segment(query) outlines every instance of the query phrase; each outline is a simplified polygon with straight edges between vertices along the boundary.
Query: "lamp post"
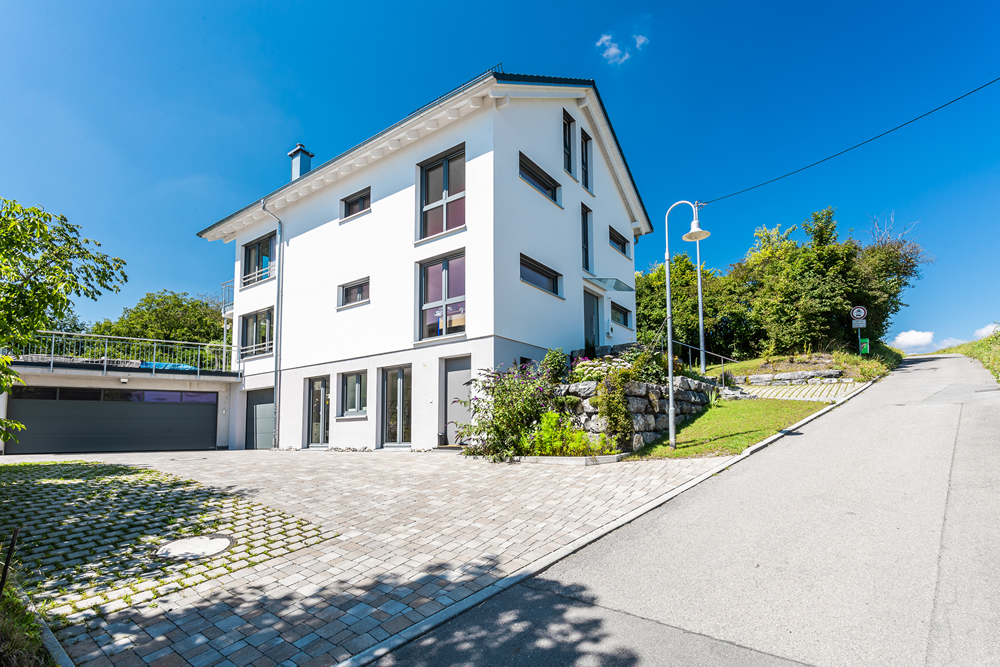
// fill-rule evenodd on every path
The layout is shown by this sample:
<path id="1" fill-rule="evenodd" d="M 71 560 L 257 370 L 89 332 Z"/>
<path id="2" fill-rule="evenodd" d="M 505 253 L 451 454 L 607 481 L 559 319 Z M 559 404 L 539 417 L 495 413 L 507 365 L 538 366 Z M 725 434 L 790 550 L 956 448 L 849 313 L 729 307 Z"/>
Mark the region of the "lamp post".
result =
<path id="1" fill-rule="evenodd" d="M 666 295 L 667 317 L 668 390 L 669 398 L 669 442 L 671 450 L 676 448 L 675 403 L 674 392 L 672 314 L 670 279 L 669 228 L 669 214 L 677 205 L 684 204 L 692 207 L 694 216 L 690 233 L 684 236 L 685 240 L 696 240 L 707 237 L 708 233 L 701 230 L 698 221 L 698 208 L 702 205 L 698 202 L 693 203 L 683 200 L 675 203 L 669 208 L 665 216 L 665 274 L 666 282 L 665 287 Z M 696 235 L 689 239 L 687 237 L 692 235 Z"/>
<path id="2" fill-rule="evenodd" d="M 706 359 L 704 325 L 704 315 L 701 268 L 700 251 L 700 241 L 709 237 L 711 233 L 701 229 L 696 211 L 703 205 L 696 201 L 694 206 L 695 212 L 690 231 L 682 237 L 686 241 L 696 243 L 696 256 L 698 300 L 698 310 L 700 345 L 700 372 L 703 377 L 706 373 Z"/>

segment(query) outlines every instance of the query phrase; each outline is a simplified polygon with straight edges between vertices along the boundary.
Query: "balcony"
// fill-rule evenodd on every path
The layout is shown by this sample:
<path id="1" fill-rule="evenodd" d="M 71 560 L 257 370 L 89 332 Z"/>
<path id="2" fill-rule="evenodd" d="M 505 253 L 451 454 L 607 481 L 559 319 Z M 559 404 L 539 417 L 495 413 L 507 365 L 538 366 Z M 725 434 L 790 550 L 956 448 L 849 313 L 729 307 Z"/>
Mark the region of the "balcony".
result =
<path id="1" fill-rule="evenodd" d="M 221 311 L 225 319 L 233 319 L 234 299 L 234 278 L 221 284 Z"/>
<path id="2" fill-rule="evenodd" d="M 242 276 L 241 283 L 241 287 L 247 287 L 256 283 L 264 281 L 277 275 L 277 266 L 276 262 L 272 262 L 268 265 L 264 266 Z"/>
<path id="3" fill-rule="evenodd" d="M 51 371 L 56 367 L 85 370 L 116 371 L 149 371 L 154 376 L 159 372 L 180 373 L 199 377 L 203 374 L 234 373 L 231 347 L 223 344 L 129 338 L 65 332 L 41 331 L 28 344 L 2 352 L 13 357 L 13 363 L 46 367 Z"/>

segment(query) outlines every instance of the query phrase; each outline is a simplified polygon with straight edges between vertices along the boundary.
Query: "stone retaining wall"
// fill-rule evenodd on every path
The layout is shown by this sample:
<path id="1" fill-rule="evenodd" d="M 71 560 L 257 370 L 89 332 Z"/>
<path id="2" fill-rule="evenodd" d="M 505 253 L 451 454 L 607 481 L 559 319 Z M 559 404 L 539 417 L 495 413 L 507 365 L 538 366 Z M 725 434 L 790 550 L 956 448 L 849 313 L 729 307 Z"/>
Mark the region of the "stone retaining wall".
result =
<path id="1" fill-rule="evenodd" d="M 853 383 L 855 378 L 842 378 L 843 370 L 832 370 L 799 371 L 774 374 L 761 374 L 745 376 L 734 376 L 735 383 L 739 385 L 753 385 L 778 386 L 812 384 Z"/>
<path id="2" fill-rule="evenodd" d="M 625 386 L 625 393 L 633 424 L 633 431 L 627 443 L 633 451 L 669 432 L 669 412 L 668 386 L 638 382 L 628 382 Z M 576 426 L 586 431 L 596 440 L 607 428 L 606 420 L 598 415 L 598 407 L 590 400 L 597 396 L 597 382 L 581 382 L 567 385 L 559 385 L 556 389 L 556 396 L 573 396 L 581 399 L 574 409 Z M 711 385 L 681 376 L 674 379 L 675 425 L 681 423 L 702 411 L 715 387 Z"/>

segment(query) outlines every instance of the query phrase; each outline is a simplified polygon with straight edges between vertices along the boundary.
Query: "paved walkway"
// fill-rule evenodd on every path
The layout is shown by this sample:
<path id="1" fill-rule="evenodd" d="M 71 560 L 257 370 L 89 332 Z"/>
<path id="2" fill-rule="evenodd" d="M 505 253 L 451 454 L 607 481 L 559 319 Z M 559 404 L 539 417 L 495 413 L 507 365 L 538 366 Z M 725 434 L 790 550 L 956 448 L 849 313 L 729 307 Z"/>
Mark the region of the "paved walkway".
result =
<path id="1" fill-rule="evenodd" d="M 222 452 L 196 454 L 192 452 L 45 457 L 7 456 L 2 462 L 81 459 L 147 466 L 241 496 L 319 526 L 324 535 L 340 535 L 196 585 L 61 630 L 58 635 L 78 665 L 92 667 L 111 665 L 170 667 L 181 665 L 330 665 L 362 651 L 615 520 L 724 462 L 724 458 L 648 461 L 599 466 L 496 465 L 447 453 Z"/>
<path id="2" fill-rule="evenodd" d="M 762 398 L 789 400 L 800 400 L 833 402 L 840 398 L 849 394 L 859 388 L 862 384 L 856 383 L 837 383 L 826 384 L 773 386 L 743 385 L 740 388 L 747 392 Z"/>

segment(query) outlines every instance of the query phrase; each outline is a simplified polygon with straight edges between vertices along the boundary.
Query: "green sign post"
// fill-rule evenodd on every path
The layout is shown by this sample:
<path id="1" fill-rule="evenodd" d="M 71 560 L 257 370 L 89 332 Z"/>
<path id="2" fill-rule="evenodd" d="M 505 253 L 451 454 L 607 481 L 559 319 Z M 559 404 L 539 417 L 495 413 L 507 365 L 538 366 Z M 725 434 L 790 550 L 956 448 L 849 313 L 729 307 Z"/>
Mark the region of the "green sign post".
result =
<path id="1" fill-rule="evenodd" d="M 865 338 L 861 338 L 863 339 L 859 339 L 860 345 L 860 354 L 869 354 L 869 339 Z"/>

